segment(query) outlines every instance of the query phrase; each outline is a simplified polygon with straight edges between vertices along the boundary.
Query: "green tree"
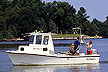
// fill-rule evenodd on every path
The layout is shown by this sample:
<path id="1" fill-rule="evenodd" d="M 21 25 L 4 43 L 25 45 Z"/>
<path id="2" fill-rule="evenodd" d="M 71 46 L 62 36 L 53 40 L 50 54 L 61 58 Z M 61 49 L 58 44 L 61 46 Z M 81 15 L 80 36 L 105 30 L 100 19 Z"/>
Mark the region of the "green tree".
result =
<path id="1" fill-rule="evenodd" d="M 47 32 L 48 31 L 48 27 L 47 24 L 43 18 L 41 18 L 40 21 L 40 32 L 42 29 L 43 32 Z"/>
<path id="2" fill-rule="evenodd" d="M 6 27 L 5 26 L 6 20 L 5 19 L 2 11 L 0 11 L 0 39 L 3 39 L 4 38 L 3 33 L 5 31 Z"/>
<path id="3" fill-rule="evenodd" d="M 1 0 L 0 3 L 0 39 L 8 38 L 8 35 L 6 38 L 5 34 L 7 33 L 6 30 L 6 20 L 5 13 L 5 9 L 8 7 L 9 3 L 7 0 Z"/>
<path id="4" fill-rule="evenodd" d="M 88 20 L 89 16 L 87 15 L 86 10 L 84 7 L 80 7 L 80 10 L 76 11 L 76 10 L 73 5 L 68 4 L 70 3 L 64 2 L 60 2 L 55 1 L 46 3 L 41 0 L 1 0 L 0 3 L 0 35 L 1 39 L 6 38 L 8 38 L 23 37 L 20 35 L 29 32 L 33 32 L 35 30 L 46 32 L 52 32 L 56 33 L 57 31 L 62 34 L 68 33 L 72 33 L 72 28 L 76 27 L 80 27 L 82 29 L 82 33 L 88 35 L 94 35 L 99 34 L 97 35 L 107 36 L 108 34 L 108 29 L 107 31 L 108 23 L 108 17 L 106 17 L 106 21 L 102 22 L 97 20 L 96 18 L 91 22 Z"/>
<path id="5" fill-rule="evenodd" d="M 98 34 L 98 28 L 96 24 L 91 23 L 89 27 L 90 28 L 89 33 L 90 36 L 94 36 Z"/>
<path id="6" fill-rule="evenodd" d="M 86 9 L 85 9 L 82 7 L 80 7 L 80 9 L 77 14 L 78 20 L 78 24 L 79 22 L 78 26 L 82 29 L 82 33 L 88 35 L 90 30 L 89 26 L 90 24 L 90 20 L 89 22 L 87 18 L 89 18 L 89 16 L 87 16 Z"/>
<path id="7" fill-rule="evenodd" d="M 103 23 L 101 27 L 101 30 L 100 35 L 104 37 L 108 37 L 108 16 L 107 16 L 105 21 Z"/>
<path id="8" fill-rule="evenodd" d="M 95 24 L 95 27 L 94 27 L 96 29 L 97 32 L 94 34 L 101 35 L 101 30 L 102 30 L 102 22 L 97 20 L 95 17 L 91 23 L 91 24 Z M 95 27 L 96 27 L 96 28 Z"/>
<path id="9" fill-rule="evenodd" d="M 58 29 L 59 33 L 62 32 L 60 33 L 65 33 L 72 30 L 73 25 L 75 25 L 75 18 L 74 20 L 76 11 L 75 8 L 72 6 L 68 4 L 70 3 L 64 2 L 58 2 L 54 1 L 53 3 L 47 3 L 44 7 L 44 11 L 43 16 L 45 17 L 43 17 L 45 20 L 47 24 L 51 18 L 52 19 L 56 25 L 56 26 Z"/>
<path id="10" fill-rule="evenodd" d="M 53 33 L 56 33 L 57 32 L 56 28 L 56 25 L 53 20 L 50 19 L 49 22 L 49 31 Z"/>
<path id="11" fill-rule="evenodd" d="M 8 26 L 7 30 L 11 28 L 12 31 L 9 31 L 13 33 L 10 33 L 16 37 L 21 37 L 21 34 L 23 34 L 27 32 L 31 32 L 35 30 L 40 30 L 40 13 L 41 15 L 40 9 L 42 8 L 42 4 L 41 6 L 42 2 L 39 0 L 14 0 L 6 10 L 5 16 L 7 16 L 7 28 Z"/>

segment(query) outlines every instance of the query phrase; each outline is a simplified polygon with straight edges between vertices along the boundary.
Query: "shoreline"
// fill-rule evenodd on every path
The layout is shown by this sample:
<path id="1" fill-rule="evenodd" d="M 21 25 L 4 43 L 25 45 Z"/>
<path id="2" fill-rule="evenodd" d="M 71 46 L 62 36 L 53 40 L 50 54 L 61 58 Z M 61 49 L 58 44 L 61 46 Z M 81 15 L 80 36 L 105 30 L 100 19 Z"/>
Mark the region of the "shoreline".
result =
<path id="1" fill-rule="evenodd" d="M 78 38 L 76 37 L 55 37 L 51 39 L 55 40 L 74 40 Z M 85 36 L 84 39 L 100 39 L 104 37 L 98 36 L 87 36 L 89 37 Z"/>
<path id="2" fill-rule="evenodd" d="M 73 40 L 77 39 L 77 36 L 72 36 L 74 37 L 52 37 L 53 40 Z M 14 38 L 16 39 L 6 39 L 0 40 L 1 41 L 29 41 L 27 40 L 22 39 L 18 38 Z M 84 39 L 100 39 L 104 37 L 98 36 L 84 36 Z"/>

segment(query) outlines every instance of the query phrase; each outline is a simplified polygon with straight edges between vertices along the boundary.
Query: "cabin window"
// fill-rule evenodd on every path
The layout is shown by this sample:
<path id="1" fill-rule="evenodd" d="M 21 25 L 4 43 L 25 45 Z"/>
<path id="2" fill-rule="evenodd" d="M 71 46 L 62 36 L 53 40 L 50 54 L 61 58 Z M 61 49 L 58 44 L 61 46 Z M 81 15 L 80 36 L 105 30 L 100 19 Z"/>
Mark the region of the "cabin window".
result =
<path id="1" fill-rule="evenodd" d="M 44 36 L 43 43 L 43 44 L 48 45 L 49 36 Z"/>
<path id="2" fill-rule="evenodd" d="M 47 51 L 48 49 L 47 48 L 43 48 L 43 51 Z"/>
<path id="3" fill-rule="evenodd" d="M 36 44 L 41 44 L 42 39 L 42 35 L 37 35 L 36 38 Z"/>
<path id="4" fill-rule="evenodd" d="M 21 51 L 24 51 L 24 48 L 20 48 Z"/>
<path id="5" fill-rule="evenodd" d="M 34 35 L 31 35 L 30 40 L 30 44 L 33 44 L 34 39 Z"/>

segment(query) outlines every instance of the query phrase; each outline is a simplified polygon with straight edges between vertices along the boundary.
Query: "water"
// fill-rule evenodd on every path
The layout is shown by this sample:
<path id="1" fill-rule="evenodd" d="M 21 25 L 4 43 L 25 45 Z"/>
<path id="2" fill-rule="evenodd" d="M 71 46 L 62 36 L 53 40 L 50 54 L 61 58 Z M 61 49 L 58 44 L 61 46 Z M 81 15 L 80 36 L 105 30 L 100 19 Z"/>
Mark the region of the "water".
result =
<path id="1" fill-rule="evenodd" d="M 98 64 L 84 64 L 68 65 L 54 65 L 38 66 L 13 66 L 13 65 L 7 54 L 4 52 L 7 50 L 17 50 L 17 46 L 20 44 L 26 44 L 29 42 L 0 42 L 0 44 L 3 44 L 1 45 L 0 46 L 0 72 L 107 72 L 108 68 L 108 40 L 107 38 L 105 39 L 91 39 L 93 42 L 93 48 L 96 48 L 101 56 L 100 59 L 100 63 Z M 54 44 L 60 44 L 58 43 L 64 44 L 68 44 L 66 43 L 70 44 L 75 41 L 71 40 L 54 40 Z M 68 49 L 70 45 L 69 46 L 55 47 L 55 54 L 56 52 L 67 51 L 68 53 Z M 82 49 L 79 51 L 84 52 L 86 53 L 86 50 L 85 45 L 83 45 L 79 48 Z M 89 40 L 86 40 L 86 42 L 89 42 Z M 6 44 L 11 44 L 9 45 Z"/>

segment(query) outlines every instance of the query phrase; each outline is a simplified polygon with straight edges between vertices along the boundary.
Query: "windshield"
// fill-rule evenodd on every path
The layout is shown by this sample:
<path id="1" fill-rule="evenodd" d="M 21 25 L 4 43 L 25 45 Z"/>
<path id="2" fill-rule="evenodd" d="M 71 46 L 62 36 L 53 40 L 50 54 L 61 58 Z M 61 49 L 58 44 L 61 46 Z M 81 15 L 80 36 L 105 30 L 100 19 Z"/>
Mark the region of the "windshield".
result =
<path id="1" fill-rule="evenodd" d="M 36 38 L 36 44 L 41 44 L 42 39 L 42 35 L 37 35 Z"/>
<path id="2" fill-rule="evenodd" d="M 29 43 L 32 44 L 33 44 L 34 36 L 35 35 L 31 35 Z"/>

